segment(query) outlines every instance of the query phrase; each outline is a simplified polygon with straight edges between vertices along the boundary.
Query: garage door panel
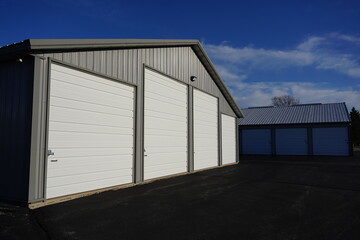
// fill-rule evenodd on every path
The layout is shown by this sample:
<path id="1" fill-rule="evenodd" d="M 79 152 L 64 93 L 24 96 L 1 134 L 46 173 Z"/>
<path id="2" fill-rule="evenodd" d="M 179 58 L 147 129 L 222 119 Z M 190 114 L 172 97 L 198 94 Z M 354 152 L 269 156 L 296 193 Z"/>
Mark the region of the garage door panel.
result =
<path id="1" fill-rule="evenodd" d="M 216 98 L 206 93 L 202 92 L 198 90 L 194 90 L 197 91 L 196 97 L 197 99 L 197 103 L 199 103 L 201 105 L 206 105 L 205 108 L 206 109 L 212 110 L 215 106 L 216 108 L 218 103 L 217 98 Z"/>
<path id="2" fill-rule="evenodd" d="M 107 140 L 102 142 L 97 142 L 90 140 L 83 141 L 81 142 L 73 140 L 67 140 L 69 141 L 63 140 L 56 140 L 52 142 L 54 143 L 53 144 L 49 144 L 49 149 L 56 148 L 83 148 L 88 147 L 86 148 L 101 147 L 112 147 L 116 148 L 117 147 L 127 147 L 129 148 L 133 146 L 132 141 L 126 140 L 124 140 L 120 142 L 115 142 Z M 49 141 L 53 139 L 54 138 L 49 138 Z"/>
<path id="3" fill-rule="evenodd" d="M 348 133 L 348 129 L 343 127 L 341 128 L 313 128 L 313 149 L 314 155 L 325 155 L 344 156 L 349 156 Z"/>
<path id="4" fill-rule="evenodd" d="M 145 110 L 146 115 L 150 117 L 164 119 L 172 120 L 185 123 L 187 122 L 187 118 L 183 116 L 185 113 L 185 111 L 167 112 L 162 112 L 151 110 Z"/>
<path id="5" fill-rule="evenodd" d="M 242 148 L 243 154 L 254 154 L 267 155 L 271 154 L 271 133 L 270 129 L 250 129 L 248 130 L 242 130 Z"/>
<path id="6" fill-rule="evenodd" d="M 179 129 L 182 128 L 182 129 L 187 128 L 187 123 L 179 121 L 174 121 L 169 119 L 165 119 L 155 118 L 151 116 L 148 116 L 147 119 L 151 121 L 144 122 L 144 126 L 147 130 L 149 128 L 152 130 L 156 129 L 163 130 Z"/>
<path id="7" fill-rule="evenodd" d="M 217 166 L 219 157 L 218 154 L 218 102 L 217 98 L 205 93 L 195 89 L 193 93 L 194 95 L 194 110 L 193 108 L 194 116 L 194 169 L 197 170 L 199 169 Z"/>
<path id="8" fill-rule="evenodd" d="M 132 105 L 126 100 L 133 99 L 130 97 L 121 95 L 117 95 L 112 93 L 103 92 L 99 89 L 85 89 L 80 86 L 67 84 L 65 83 L 55 81 L 51 83 L 51 88 L 54 89 L 52 93 L 52 97 L 59 97 L 76 101 L 82 101 L 92 103 L 100 103 L 104 105 L 113 106 L 118 106 L 117 102 L 122 101 L 124 102 L 122 108 L 132 109 Z M 94 97 L 90 98 L 89 99 L 89 95 Z"/>
<path id="9" fill-rule="evenodd" d="M 53 164 L 49 165 L 49 169 L 54 170 L 59 170 L 63 169 L 66 170 L 66 175 L 64 172 L 63 176 L 68 175 L 68 171 L 71 169 L 82 171 L 82 174 L 86 174 L 88 172 L 93 172 L 88 169 L 98 166 L 104 169 L 113 170 L 127 169 L 132 167 L 133 163 L 128 159 L 132 157 L 132 153 L 127 154 L 123 154 L 105 155 L 107 154 L 99 155 L 95 155 L 68 157 L 57 157 L 53 159 L 58 160 L 57 164 Z M 87 164 L 85 169 L 84 164 Z"/>
<path id="10" fill-rule="evenodd" d="M 89 87 L 89 84 L 85 83 L 87 82 L 84 78 L 84 83 L 74 83 L 70 77 L 64 81 L 59 80 L 52 77 L 52 81 L 51 84 L 54 89 L 52 93 L 55 97 L 57 95 L 66 97 L 67 96 L 72 99 L 74 99 L 79 96 L 88 99 L 87 94 L 92 94 L 97 97 L 107 97 L 111 98 L 111 100 L 115 99 L 117 100 L 129 98 L 132 99 L 134 89 L 127 87 L 128 90 L 124 90 L 123 88 L 112 88 L 111 90 L 103 88 L 107 86 L 102 84 L 98 86 L 94 87 Z M 70 94 L 78 90 L 78 95 Z M 67 95 L 66 93 L 71 93 Z"/>
<path id="11" fill-rule="evenodd" d="M 107 171 L 114 171 L 113 166 L 117 166 L 116 171 L 123 171 L 122 175 L 123 174 L 128 172 L 132 168 L 132 164 L 126 164 L 129 166 L 123 166 L 129 161 L 126 161 L 128 159 L 129 155 L 127 155 L 125 161 L 122 162 L 121 162 L 120 158 L 116 156 L 112 156 L 111 160 L 105 158 L 108 157 L 101 157 L 107 160 L 105 160 L 102 162 L 88 164 L 86 161 L 82 161 L 82 164 L 87 164 L 86 171 L 85 173 L 83 165 L 78 164 L 69 166 L 72 163 L 67 163 L 66 161 L 61 165 L 53 168 L 49 168 L 49 173 L 51 174 L 51 178 L 61 177 L 66 178 L 69 176 L 76 176 L 102 172 Z M 92 157 L 87 160 L 92 160 L 96 157 Z M 66 168 L 66 177 L 63 173 Z M 63 182 L 56 183 L 61 185 Z M 112 163 L 112 167 L 108 166 Z M 79 160 L 76 157 L 75 160 Z M 80 158 L 79 158 L 80 160 L 85 160 Z M 65 181 L 71 181 L 71 179 Z"/>
<path id="12" fill-rule="evenodd" d="M 167 120 L 172 122 L 176 122 L 179 124 L 187 124 L 187 118 L 177 112 L 176 114 L 170 113 L 157 112 L 153 111 L 146 110 L 145 112 L 148 117 L 151 118 L 157 118 L 157 119 L 166 121 Z M 186 114 L 184 110 L 182 113 L 185 114 Z M 150 123 L 152 123 L 151 120 Z"/>
<path id="13" fill-rule="evenodd" d="M 133 153 L 133 149 L 128 147 L 102 147 L 104 148 L 99 147 L 89 148 L 90 147 L 84 148 L 76 148 L 72 147 L 70 148 L 52 148 L 52 150 L 57 153 L 56 154 L 57 158 L 65 158 L 63 159 L 69 158 L 70 160 L 68 161 L 74 161 L 70 159 L 73 157 L 89 157 L 89 156 L 97 158 L 97 156 L 110 156 L 117 155 L 115 156 L 122 155 L 132 155 Z M 103 162 L 105 160 L 99 159 L 99 162 Z M 93 162 L 89 162 L 90 165 Z M 85 159 L 84 162 L 86 163 Z"/>
<path id="14" fill-rule="evenodd" d="M 182 137 L 175 136 L 177 137 L 171 136 L 161 136 L 147 135 L 147 137 L 144 141 L 145 145 L 149 148 L 150 147 L 155 147 L 160 145 L 164 147 L 171 146 L 178 146 L 182 144 L 186 141 L 187 141 L 187 137 L 181 136 Z"/>
<path id="15" fill-rule="evenodd" d="M 307 134 L 307 129 L 305 128 L 292 128 L 290 129 L 276 129 L 276 153 L 279 155 L 307 155 L 308 153 Z"/>
<path id="16" fill-rule="evenodd" d="M 99 77 L 87 74 L 79 74 L 79 70 L 74 70 L 67 68 L 66 73 L 62 72 L 64 67 L 60 67 L 58 70 L 53 64 L 52 69 L 51 77 L 53 82 L 59 82 L 66 83 L 71 85 L 84 87 L 88 89 L 99 90 L 97 89 L 102 89 L 102 91 L 112 93 L 116 95 L 125 96 L 132 98 L 134 89 L 130 88 L 126 85 L 120 85 L 115 81 L 104 81 Z"/>
<path id="17" fill-rule="evenodd" d="M 160 100 L 146 97 L 148 98 L 146 99 L 147 103 L 145 107 L 145 111 L 150 110 L 159 110 L 164 113 L 173 113 L 175 114 L 185 112 L 187 109 L 187 107 L 183 105 L 181 105 L 177 102 L 175 103 L 167 102 L 163 102 L 167 100 Z"/>
<path id="18" fill-rule="evenodd" d="M 62 66 L 51 64 L 50 100 L 49 127 L 48 147 L 55 153 L 48 158 L 46 196 L 49 198 L 118 185 L 132 182 L 132 177 L 134 130 L 134 88 L 126 85 Z"/>
<path id="19" fill-rule="evenodd" d="M 128 116 L 124 116 L 108 115 L 104 114 L 85 111 L 78 111 L 74 109 L 71 109 L 54 107 L 52 109 L 52 113 L 49 118 L 50 121 L 69 123 L 82 124 L 94 125 L 107 126 L 112 126 L 117 127 L 115 126 L 128 127 L 133 127 L 133 118 Z"/>
<path id="20" fill-rule="evenodd" d="M 182 166 L 178 168 L 175 168 L 173 165 L 171 168 L 167 169 L 149 168 L 149 170 L 145 173 L 146 179 L 151 179 L 156 178 L 160 176 L 167 176 L 182 173 L 184 172 L 184 167 Z"/>
<path id="21" fill-rule="evenodd" d="M 172 79 L 150 70 L 145 69 L 145 98 L 144 113 L 145 117 L 144 124 L 144 178 L 146 179 L 164 176 L 188 171 L 187 170 L 187 144 L 188 140 L 187 131 L 188 126 L 187 113 L 187 86 Z"/>
<path id="22" fill-rule="evenodd" d="M 153 135 L 170 136 L 180 136 L 178 137 L 185 136 L 186 138 L 187 134 L 181 131 L 179 131 L 167 129 L 153 128 L 155 129 L 149 128 L 147 128 L 147 132 L 149 135 Z"/>
<path id="23" fill-rule="evenodd" d="M 198 119 L 197 122 L 198 123 L 197 126 L 194 127 L 194 130 L 197 131 L 198 129 L 202 129 L 204 127 L 209 127 L 211 129 L 217 128 L 218 125 L 216 123 L 218 119 L 216 118 L 209 118 L 202 116 L 198 114 L 193 116 L 195 117 L 194 118 Z M 213 132 L 215 131 L 210 131 Z"/>
<path id="24" fill-rule="evenodd" d="M 133 136 L 132 138 L 132 133 L 131 135 L 119 134 L 105 134 L 99 133 L 101 134 L 86 133 L 72 132 L 56 131 L 52 131 L 50 136 L 49 134 L 49 141 L 52 143 L 48 145 L 51 146 L 53 145 L 56 146 L 56 143 L 60 143 L 68 141 L 73 142 L 77 142 L 82 144 L 86 143 L 90 145 L 92 145 L 101 144 L 98 142 L 107 143 L 114 143 L 118 146 L 122 146 L 120 145 L 127 142 L 132 142 Z"/>
<path id="25" fill-rule="evenodd" d="M 64 195 L 64 191 L 68 194 L 73 194 L 81 192 L 90 191 L 96 189 L 106 188 L 109 187 L 119 185 L 115 183 L 122 182 L 128 182 L 132 180 L 130 179 L 126 176 L 126 177 L 109 178 L 101 179 L 97 179 L 93 181 L 89 182 L 89 181 L 84 182 L 74 183 L 68 185 L 56 186 L 51 187 L 51 188 L 47 193 L 52 195 L 55 196 L 59 196 Z M 71 185 L 71 187 L 68 186 Z"/>
<path id="26" fill-rule="evenodd" d="M 198 140 L 195 144 L 194 142 L 194 147 L 196 147 L 197 151 L 207 150 L 210 149 L 214 149 L 214 146 L 218 144 L 218 141 L 211 138 L 209 140 L 209 136 L 201 137 L 198 136 Z M 217 151 L 217 147 L 216 146 L 215 151 Z"/>
<path id="27" fill-rule="evenodd" d="M 147 92 L 147 96 L 152 99 L 155 99 L 160 101 L 164 101 L 180 105 L 182 105 L 183 97 L 183 91 L 186 91 L 186 87 L 185 86 L 178 86 L 181 90 L 181 87 L 182 87 L 182 90 L 181 91 L 172 89 L 173 88 L 165 88 L 161 86 L 156 86 L 155 84 L 145 85 L 145 89 Z M 169 93 L 169 95 L 164 95 L 160 93 L 163 91 L 165 91 Z"/>
<path id="28" fill-rule="evenodd" d="M 91 183 L 95 181 L 108 180 L 109 180 L 110 183 L 112 178 L 113 182 L 113 186 L 117 185 L 116 182 L 119 177 L 117 176 L 122 176 L 128 172 L 128 168 L 127 170 L 111 170 L 107 171 L 97 172 L 82 174 L 78 174 L 66 176 L 52 177 L 48 179 L 48 187 L 57 187 L 70 185 L 74 185 L 82 183 Z M 130 182 L 131 180 L 132 179 L 127 177 Z M 106 172 L 106 176 L 102 173 Z"/>
<path id="29" fill-rule="evenodd" d="M 200 149 L 196 152 L 195 153 L 196 157 L 197 155 L 197 160 L 205 160 L 209 158 L 213 157 L 214 154 L 217 154 L 217 151 L 212 149 L 206 148 L 202 149 Z"/>
<path id="30" fill-rule="evenodd" d="M 171 81 L 169 82 L 169 77 L 166 76 L 155 72 L 151 70 L 147 69 L 146 72 L 146 78 L 150 80 L 152 84 L 151 85 L 147 85 L 148 87 L 163 88 L 169 91 L 173 90 L 174 91 L 180 92 L 180 93 L 187 89 L 187 87 L 185 84 L 179 85 L 178 82 L 172 79 L 170 79 Z M 182 99 L 182 97 L 178 98 L 181 99 Z"/>
<path id="31" fill-rule="evenodd" d="M 222 131 L 222 164 L 227 164 L 236 162 L 236 118 L 232 117 L 222 114 L 221 118 L 222 122 L 221 121 Z"/>
<path id="32" fill-rule="evenodd" d="M 71 123 L 57 122 L 53 122 L 49 128 L 50 131 L 64 131 L 71 132 L 90 133 L 117 134 L 121 134 L 123 133 L 127 135 L 132 135 L 134 131 L 133 130 L 132 128 L 120 126 L 115 126 L 111 127 L 111 126 L 92 125 L 90 126 L 86 124 Z"/>
<path id="33" fill-rule="evenodd" d="M 51 106 L 62 108 L 66 107 L 70 109 L 80 110 L 85 111 L 107 114 L 112 115 L 127 116 L 131 117 L 133 116 L 133 112 L 131 107 L 128 109 L 121 108 L 104 105 L 102 105 L 86 102 L 81 102 L 68 99 L 53 97 L 52 99 Z"/>
<path id="34" fill-rule="evenodd" d="M 146 150 L 146 152 L 159 153 L 175 153 L 187 152 L 187 146 L 174 146 L 170 147 L 166 146 L 166 147 L 161 146 L 157 146 L 155 147 L 148 147 Z"/>
<path id="35" fill-rule="evenodd" d="M 180 166 L 183 166 L 183 163 L 178 161 L 177 162 L 176 156 L 180 155 L 181 156 L 185 158 L 187 157 L 187 154 L 186 149 L 182 149 L 182 151 L 166 152 L 162 152 L 159 148 L 159 150 L 156 155 L 150 155 L 146 156 L 149 158 L 146 158 L 154 164 L 154 165 L 163 164 L 167 165 L 168 164 L 176 164 Z M 167 162 L 163 162 L 163 160 L 167 160 Z"/>
<path id="36" fill-rule="evenodd" d="M 197 161 L 196 165 L 197 167 L 198 168 L 194 170 L 199 170 L 209 168 L 215 167 L 217 166 L 217 162 L 215 165 L 214 163 L 210 165 L 209 164 L 208 159 L 203 159 L 199 158 Z"/>

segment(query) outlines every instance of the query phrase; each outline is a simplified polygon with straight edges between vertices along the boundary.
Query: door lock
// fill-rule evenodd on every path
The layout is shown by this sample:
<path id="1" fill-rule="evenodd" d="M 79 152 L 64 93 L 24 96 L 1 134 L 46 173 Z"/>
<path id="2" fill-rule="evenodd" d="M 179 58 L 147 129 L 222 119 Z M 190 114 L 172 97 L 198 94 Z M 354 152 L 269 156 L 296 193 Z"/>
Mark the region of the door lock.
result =
<path id="1" fill-rule="evenodd" d="M 52 150 L 48 150 L 48 156 L 54 155 L 54 152 Z"/>

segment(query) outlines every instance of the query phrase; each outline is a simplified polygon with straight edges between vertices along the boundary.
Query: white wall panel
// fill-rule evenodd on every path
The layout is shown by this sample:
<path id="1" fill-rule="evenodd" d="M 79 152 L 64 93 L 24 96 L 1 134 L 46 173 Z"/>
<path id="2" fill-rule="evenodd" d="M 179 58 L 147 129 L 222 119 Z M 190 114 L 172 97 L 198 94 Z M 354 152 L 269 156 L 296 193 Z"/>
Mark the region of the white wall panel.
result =
<path id="1" fill-rule="evenodd" d="M 54 151 L 54 155 L 48 157 L 46 198 L 51 198 L 81 192 L 118 185 L 132 182 L 134 117 L 134 87 L 59 65 L 51 64 L 50 97 L 49 130 L 48 148 Z"/>
<path id="2" fill-rule="evenodd" d="M 232 117 L 223 114 L 221 115 L 222 137 L 222 164 L 227 164 L 236 162 L 236 118 Z"/>
<path id="3" fill-rule="evenodd" d="M 148 179 L 180 173 L 187 171 L 187 160 L 188 156 L 187 149 L 188 139 L 187 133 L 188 129 L 187 110 L 187 86 L 154 71 L 147 69 L 145 70 L 144 111 L 144 179 Z"/>
<path id="4" fill-rule="evenodd" d="M 193 110 L 194 118 L 194 170 L 217 166 L 218 164 L 218 99 L 210 95 L 195 89 L 194 90 L 194 106 Z"/>

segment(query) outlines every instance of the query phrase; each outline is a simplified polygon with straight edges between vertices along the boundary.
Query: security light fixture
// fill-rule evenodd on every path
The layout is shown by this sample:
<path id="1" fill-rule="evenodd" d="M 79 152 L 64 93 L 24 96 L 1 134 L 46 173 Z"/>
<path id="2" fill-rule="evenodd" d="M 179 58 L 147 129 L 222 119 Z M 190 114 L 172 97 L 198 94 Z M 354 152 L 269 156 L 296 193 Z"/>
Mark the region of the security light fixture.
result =
<path id="1" fill-rule="evenodd" d="M 191 76 L 190 79 L 193 83 L 195 80 L 197 80 L 197 77 L 195 76 Z"/>

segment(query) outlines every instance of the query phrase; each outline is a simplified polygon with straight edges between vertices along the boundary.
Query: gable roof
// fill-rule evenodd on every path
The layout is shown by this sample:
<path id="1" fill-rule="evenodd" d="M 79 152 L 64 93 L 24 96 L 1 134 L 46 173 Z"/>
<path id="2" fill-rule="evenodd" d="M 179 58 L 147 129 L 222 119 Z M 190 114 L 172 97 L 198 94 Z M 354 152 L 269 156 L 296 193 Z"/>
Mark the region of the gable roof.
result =
<path id="1" fill-rule="evenodd" d="M 282 107 L 275 107 L 271 106 L 263 107 L 258 107 L 243 109 L 242 110 L 244 114 L 244 118 L 238 120 L 238 125 L 267 125 L 290 124 L 301 124 L 324 123 L 348 123 L 351 121 L 345 103 L 334 103 L 324 104 L 318 103 L 316 104 L 302 104 L 290 106 Z"/>
<path id="2" fill-rule="evenodd" d="M 222 93 L 237 116 L 238 117 L 243 117 L 243 114 L 221 78 L 198 40 L 171 40 L 149 39 L 28 39 L 21 42 L 5 46 L 0 48 L 0 59 L 5 58 L 8 56 L 15 56 L 25 54 L 35 54 L 39 52 L 60 50 L 70 50 L 103 49 L 139 48 L 160 47 L 183 47 L 187 46 L 192 48 Z"/>

